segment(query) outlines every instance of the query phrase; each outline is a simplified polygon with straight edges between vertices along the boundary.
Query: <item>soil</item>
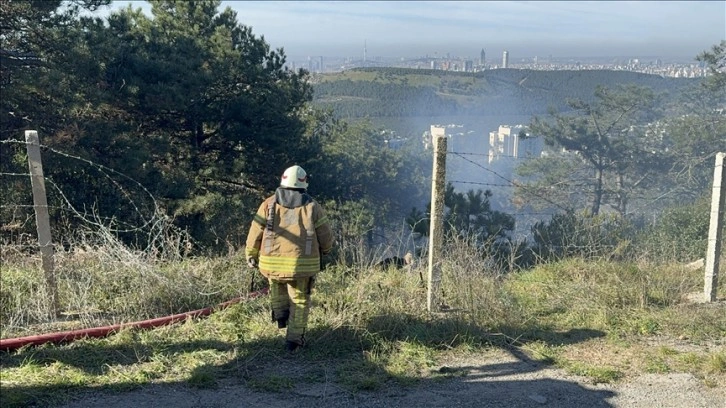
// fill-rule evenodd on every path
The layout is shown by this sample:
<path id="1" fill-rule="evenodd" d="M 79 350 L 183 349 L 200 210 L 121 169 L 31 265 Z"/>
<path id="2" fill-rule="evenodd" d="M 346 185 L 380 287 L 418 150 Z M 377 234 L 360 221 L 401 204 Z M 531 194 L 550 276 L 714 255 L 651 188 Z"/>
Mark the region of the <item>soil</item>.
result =
<path id="1" fill-rule="evenodd" d="M 593 384 L 590 379 L 569 374 L 563 370 L 529 359 L 525 356 L 498 350 L 493 352 L 450 361 L 433 369 L 430 376 L 411 385 L 388 384 L 373 391 L 361 391 L 353 393 L 333 381 L 299 384 L 283 391 L 264 392 L 247 387 L 241 379 L 227 379 L 218 382 L 215 388 L 197 388 L 181 384 L 156 384 L 126 392 L 86 391 L 64 408 L 97 407 L 117 408 L 126 407 L 167 407 L 171 408 L 228 407 L 272 408 L 301 407 L 329 408 L 336 407 L 526 407 L 588 408 L 611 407 L 696 408 L 726 408 L 726 390 L 708 387 L 691 374 L 648 374 L 623 379 L 613 384 Z M 283 359 L 281 370 L 306 369 L 305 364 L 294 355 Z"/>

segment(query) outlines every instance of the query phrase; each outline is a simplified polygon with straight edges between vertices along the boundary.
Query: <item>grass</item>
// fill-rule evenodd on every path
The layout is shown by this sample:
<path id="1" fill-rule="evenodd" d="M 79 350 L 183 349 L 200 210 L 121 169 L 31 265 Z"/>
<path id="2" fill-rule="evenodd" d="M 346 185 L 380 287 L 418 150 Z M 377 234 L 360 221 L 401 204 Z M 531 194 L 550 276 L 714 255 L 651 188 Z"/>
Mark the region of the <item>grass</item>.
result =
<path id="1" fill-rule="evenodd" d="M 40 260 L 32 257 L 13 257 L 4 252 L 0 280 L 0 317 L 2 324 L 0 335 L 5 338 L 58 330 L 66 330 L 146 319 L 208 307 L 248 293 L 252 277 L 241 256 L 221 258 L 200 258 L 172 261 L 144 259 L 144 254 L 111 254 L 103 247 L 56 253 L 55 262 L 59 299 L 63 312 L 62 319 L 51 319 L 49 298 L 45 292 L 45 281 L 41 271 Z"/>
<path id="2" fill-rule="evenodd" d="M 426 307 L 426 289 L 420 285 L 417 272 L 334 266 L 319 274 L 307 337 L 310 345 L 300 354 L 288 356 L 282 352 L 282 332 L 269 322 L 267 298 L 258 298 L 223 309 L 208 317 L 150 330 L 125 330 L 108 338 L 83 340 L 61 346 L 47 345 L 0 354 L 2 407 L 58 404 L 85 390 L 100 389 L 123 391 L 155 383 L 180 383 L 199 388 L 217 388 L 223 379 L 235 379 L 252 388 L 268 392 L 285 392 L 299 384 L 335 384 L 351 393 L 380 389 L 389 385 L 406 386 L 424 380 L 466 375 L 472 368 L 458 368 L 457 361 L 499 353 L 553 365 L 597 383 L 617 382 L 642 373 L 691 372 L 709 387 L 726 387 L 726 308 L 723 301 L 713 304 L 684 303 L 685 294 L 699 291 L 702 280 L 701 271 L 689 271 L 676 264 L 665 265 L 567 260 L 505 275 L 492 273 L 481 258 L 456 252 L 467 248 L 453 248 L 442 264 L 442 301 L 447 307 L 445 313 L 429 314 Z M 205 307 L 248 292 L 252 278 L 239 256 L 162 261 L 136 256 L 111 258 L 101 249 L 59 253 L 59 293 L 63 310 L 74 310 L 73 321 L 50 322 L 38 260 L 31 257 L 7 257 L 1 268 L 2 338 L 51 331 L 67 326 L 88 327 L 111 321 L 131 321 Z M 723 279 L 719 292 L 725 294 Z"/>

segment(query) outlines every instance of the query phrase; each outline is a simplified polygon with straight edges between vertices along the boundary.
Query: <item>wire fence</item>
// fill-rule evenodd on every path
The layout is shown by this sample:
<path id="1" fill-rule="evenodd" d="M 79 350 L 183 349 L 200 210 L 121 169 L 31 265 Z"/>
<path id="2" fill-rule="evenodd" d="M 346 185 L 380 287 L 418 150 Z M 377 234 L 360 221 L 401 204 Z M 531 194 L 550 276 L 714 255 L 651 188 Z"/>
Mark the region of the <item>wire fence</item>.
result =
<path id="1" fill-rule="evenodd" d="M 84 164 L 97 171 L 108 181 L 111 186 L 119 191 L 142 221 L 141 225 L 132 225 L 121 220 L 115 219 L 113 221 L 127 225 L 128 229 L 121 229 L 114 227 L 109 223 L 111 231 L 118 233 L 140 231 L 157 222 L 157 218 L 161 215 L 157 201 L 153 194 L 141 183 L 129 176 L 116 170 L 82 157 L 70 154 L 46 145 L 40 144 L 39 147 L 45 152 L 52 153 Z M 99 226 L 99 222 L 105 218 L 96 216 L 89 217 L 89 212 L 78 210 L 71 202 L 52 177 L 45 175 L 43 179 L 52 186 L 61 199 L 63 205 L 52 207 L 66 211 L 91 225 Z M 134 187 L 140 190 L 152 204 L 152 211 L 142 211 L 137 203 L 133 198 L 127 187 L 124 187 L 119 179 L 128 181 Z M 14 139 L 0 140 L 0 144 L 12 144 L 25 147 L 29 142 Z M 31 177 L 31 173 L 14 173 L 0 172 L 0 176 Z M 105 219 L 107 222 L 112 219 Z M 9 205 L 2 204 L 6 207 Z"/>
<path id="2" fill-rule="evenodd" d="M 45 145 L 39 145 L 44 152 L 78 162 L 98 172 L 107 183 L 105 187 L 110 187 L 119 192 L 119 197 L 123 197 L 134 214 L 133 219 L 121 219 L 115 216 L 100 214 L 97 207 L 86 203 L 74 204 L 54 179 L 52 171 L 44 176 L 45 181 L 51 186 L 57 199 L 54 203 L 48 205 L 48 209 L 68 214 L 89 228 L 103 228 L 114 234 L 124 233 L 147 232 L 153 235 L 152 231 L 158 232 L 158 224 L 169 224 L 168 218 L 161 210 L 156 198 L 143 184 L 128 175 L 89 159 L 65 152 L 59 149 Z M 536 188 L 524 183 L 513 180 L 511 176 L 471 158 L 490 157 L 487 154 L 449 151 L 447 155 L 478 170 L 478 176 L 493 178 L 495 182 L 453 179 L 447 181 L 456 185 L 502 189 L 518 189 L 549 204 L 550 208 L 539 210 L 528 209 L 524 211 L 511 207 L 502 210 L 528 226 L 520 231 L 527 235 L 532 224 L 549 220 L 556 213 L 572 213 L 574 207 L 564 205 L 539 192 L 543 190 L 556 190 L 559 185 L 540 186 Z M 20 202 L 1 202 L 0 209 L 7 213 L 17 210 L 32 210 L 36 205 Z M 23 172 L 1 171 L 0 180 L 7 178 L 29 179 L 32 174 Z M 9 139 L 0 141 L 0 147 L 12 146 L 24 148 L 28 143 L 22 140 Z M 144 205 L 140 205 L 134 197 L 139 197 L 139 193 L 131 193 L 132 188 L 146 197 Z M 498 155 L 517 161 L 534 159 L 530 156 L 522 157 Z M 656 212 L 656 208 L 644 207 Z M 12 156 L 5 151 L 4 157 Z M 592 225 L 589 229 L 597 228 Z"/>
<path id="3" fill-rule="evenodd" d="M 553 211 L 547 211 L 542 214 L 532 213 L 519 213 L 516 208 L 507 208 L 508 212 L 514 215 L 520 214 L 525 215 L 550 215 L 554 212 L 559 211 L 569 212 L 577 209 L 577 205 L 565 206 L 560 202 L 554 201 L 549 196 L 539 193 L 543 191 L 553 192 L 560 191 L 565 184 L 577 191 L 577 195 L 581 198 L 593 190 L 594 178 L 588 179 L 572 178 L 551 184 L 533 183 L 522 182 L 514 180 L 512 176 L 504 175 L 503 171 L 494 169 L 489 162 L 490 155 L 482 153 L 472 153 L 456 151 L 448 151 L 447 155 L 481 172 L 477 173 L 468 172 L 468 176 L 476 176 L 480 179 L 492 179 L 496 181 L 462 180 L 458 177 L 447 181 L 455 185 L 465 185 L 479 187 L 484 187 L 488 189 L 518 189 L 529 196 L 537 198 L 550 205 Z M 657 205 L 664 197 L 674 197 L 681 189 L 678 185 L 674 186 L 653 196 L 633 196 L 627 210 L 623 215 L 630 216 L 637 216 L 648 215 L 654 218 L 665 206 Z M 508 160 L 510 164 L 529 161 L 540 158 L 532 156 L 519 156 L 496 154 L 497 159 L 503 158 Z M 488 159 L 486 165 L 470 158 L 483 157 Z M 511 166 L 508 170 L 514 171 L 516 166 Z M 716 154 L 711 154 L 706 158 L 712 158 Z M 457 163 L 452 163 L 450 167 L 456 167 Z"/>
<path id="4" fill-rule="evenodd" d="M 82 238 L 55 234 L 59 245 L 67 244 L 74 239 L 88 242 L 90 235 L 107 244 L 112 241 L 117 245 L 120 235 L 133 236 L 141 249 L 159 254 L 168 252 L 168 238 L 173 235 L 187 235 L 180 231 L 176 231 L 169 217 L 162 211 L 156 198 L 143 184 L 128 175 L 89 159 L 65 152 L 56 148 L 40 144 L 45 161 L 53 156 L 62 158 L 81 166 L 77 173 L 91 174 L 94 181 L 93 185 L 76 185 L 73 189 L 82 191 L 81 198 L 95 197 L 109 201 L 104 210 L 95 202 L 79 201 L 75 190 L 69 195 L 55 178 L 64 178 L 64 186 L 74 185 L 67 180 L 76 173 L 67 174 L 68 168 L 56 169 L 47 166 L 43 176 L 46 186 L 50 187 L 47 194 L 48 202 L 47 209 L 53 213 L 56 224 L 53 229 L 57 231 L 64 231 L 69 235 L 86 235 Z M 17 171 L 23 164 L 21 160 L 29 143 L 21 140 L 8 139 L 0 141 L 4 160 L 3 167 L 17 170 L 0 172 L 0 181 L 6 188 L 0 208 L 4 224 L 0 230 L 4 245 L 11 244 L 34 248 L 31 230 L 35 222 L 32 216 L 33 209 L 37 208 L 29 194 L 29 181 L 33 174 Z M 123 217 L 115 214 L 120 208 L 124 209 Z M 115 199 L 110 201 L 107 195 L 112 195 Z M 18 186 L 18 182 L 27 184 Z"/>
<path id="5" fill-rule="evenodd" d="M 128 219 L 100 213 L 97 207 L 77 203 L 55 178 L 55 171 L 49 171 L 43 177 L 54 193 L 47 208 L 73 218 L 82 233 L 71 249 L 59 251 L 58 274 L 65 309 L 76 311 L 85 321 L 81 323 L 85 328 L 109 319 L 96 309 L 115 309 L 118 313 L 112 319 L 143 318 L 198 308 L 239 295 L 251 278 L 249 273 L 239 273 L 243 268 L 234 257 L 221 261 L 199 261 L 202 268 L 210 269 L 210 275 L 201 277 L 193 266 L 179 275 L 169 274 L 155 262 L 161 254 L 169 254 L 166 259 L 186 259 L 187 238 L 174 228 L 150 190 L 132 177 L 93 161 L 49 146 L 41 145 L 43 152 L 70 160 L 98 173 L 98 185 L 108 189 L 115 189 L 135 215 Z M 516 211 L 511 214 L 519 220 L 528 217 L 550 235 L 540 235 L 534 245 L 519 241 L 510 243 L 508 247 L 496 246 L 474 253 L 479 257 L 494 257 L 495 251 L 504 249 L 504 256 L 497 260 L 502 264 L 488 263 L 488 268 L 510 268 L 524 256 L 523 248 L 540 257 L 556 257 L 579 256 L 589 258 L 616 259 L 636 245 L 640 246 L 640 253 L 651 258 L 676 259 L 684 253 L 691 255 L 705 254 L 707 235 L 683 235 L 677 240 L 655 237 L 650 242 L 633 242 L 625 239 L 627 226 L 615 218 L 605 217 L 587 222 L 577 218 L 562 218 L 554 222 L 556 214 L 569 213 L 569 209 L 541 195 L 542 200 L 551 204 L 550 211 Z M 2 316 L 5 325 L 17 331 L 36 330 L 29 326 L 45 319 L 42 290 L 21 298 L 3 291 L 3 307 L 12 306 L 13 314 Z M 453 179 L 448 182 L 465 186 L 528 189 L 527 185 L 514 180 L 507 174 L 476 161 L 481 155 L 454 151 L 447 154 L 455 160 L 473 166 L 497 181 L 493 182 Z M 6 195 L 19 201 L 0 203 L 3 224 L 0 236 L 7 236 L 18 225 L 32 224 L 31 210 L 35 208 L 29 196 Z M 1 244 L 3 258 L 27 263 L 37 261 L 28 249 L 37 248 L 37 244 L 21 246 Z M 3 279 L 14 287 L 42 288 L 37 276 L 12 272 L 4 274 Z M 10 186 L 15 181 L 29 183 L 30 173 L 20 171 L 18 163 L 15 169 L 8 165 L 0 173 L 0 182 Z M 130 250 L 118 237 L 124 233 L 141 233 L 149 240 L 141 252 Z M 2 140 L 3 158 L 21 154 L 28 142 L 17 140 Z M 402 227 L 401 247 L 421 247 L 421 240 L 425 240 Z M 361 251 L 360 241 L 343 243 L 352 251 Z M 356 259 L 365 260 L 363 254 Z"/>

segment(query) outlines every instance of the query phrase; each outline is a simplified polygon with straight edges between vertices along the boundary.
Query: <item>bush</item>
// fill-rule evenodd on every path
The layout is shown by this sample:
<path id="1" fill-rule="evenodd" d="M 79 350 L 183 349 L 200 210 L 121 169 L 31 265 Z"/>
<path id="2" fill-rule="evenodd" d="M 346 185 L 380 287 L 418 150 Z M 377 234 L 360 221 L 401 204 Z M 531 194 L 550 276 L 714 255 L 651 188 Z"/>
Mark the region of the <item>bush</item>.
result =
<path id="1" fill-rule="evenodd" d="M 554 215 L 549 222 L 538 222 L 532 228 L 534 243 L 531 250 L 543 261 L 559 260 L 574 257 L 582 257 L 588 259 L 607 257 L 622 257 L 627 249 L 634 232 L 634 227 L 628 220 L 613 214 L 603 214 L 595 216 L 580 215 L 571 212 Z"/>
<path id="2" fill-rule="evenodd" d="M 672 260 L 680 262 L 685 262 L 704 257 L 706 252 L 710 217 L 710 201 L 706 196 L 694 203 L 668 209 L 664 211 L 656 222 L 642 231 L 637 237 L 639 255 L 648 259 Z"/>

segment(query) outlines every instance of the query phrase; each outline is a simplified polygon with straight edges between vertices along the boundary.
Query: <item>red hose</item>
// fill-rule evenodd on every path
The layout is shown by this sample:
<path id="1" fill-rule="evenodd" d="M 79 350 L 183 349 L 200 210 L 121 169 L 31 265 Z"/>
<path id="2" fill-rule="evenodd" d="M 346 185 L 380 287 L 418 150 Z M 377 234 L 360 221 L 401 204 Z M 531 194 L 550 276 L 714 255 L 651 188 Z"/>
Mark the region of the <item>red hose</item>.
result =
<path id="1" fill-rule="evenodd" d="M 172 324 L 186 319 L 210 315 L 214 311 L 226 308 L 243 300 L 253 299 L 267 293 L 267 288 L 251 293 L 244 297 L 239 297 L 220 304 L 216 306 L 168 316 L 130 323 L 124 323 L 108 326 L 61 332 L 7 339 L 0 339 L 0 350 L 6 351 L 15 350 L 27 345 L 38 345 L 46 343 L 59 343 L 70 342 L 82 338 L 95 338 L 104 337 L 126 328 L 132 328 L 147 329 Z"/>

